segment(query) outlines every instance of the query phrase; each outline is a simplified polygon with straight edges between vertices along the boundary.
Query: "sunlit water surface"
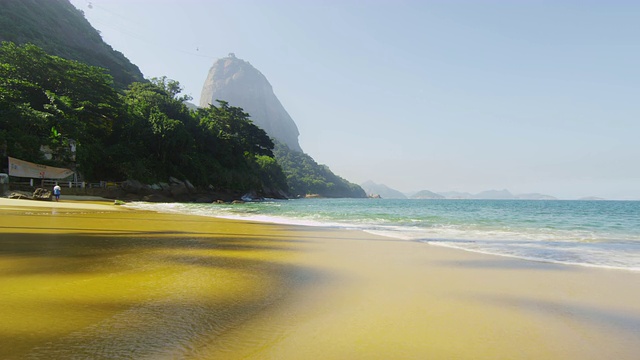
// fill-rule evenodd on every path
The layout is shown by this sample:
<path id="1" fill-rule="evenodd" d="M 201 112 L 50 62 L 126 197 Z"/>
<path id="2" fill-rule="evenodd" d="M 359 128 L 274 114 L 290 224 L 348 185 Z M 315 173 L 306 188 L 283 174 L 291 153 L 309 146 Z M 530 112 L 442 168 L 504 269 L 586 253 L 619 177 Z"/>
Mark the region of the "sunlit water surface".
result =
<path id="1" fill-rule="evenodd" d="M 640 201 L 539 201 L 517 200 L 405 200 L 383 199 L 302 199 L 280 201 L 276 200 L 232 205 L 202 204 L 164 204 L 134 203 L 133 207 L 162 211 L 278 223 L 357 229 L 390 237 L 484 253 L 540 261 L 575 265 L 640 271 Z"/>

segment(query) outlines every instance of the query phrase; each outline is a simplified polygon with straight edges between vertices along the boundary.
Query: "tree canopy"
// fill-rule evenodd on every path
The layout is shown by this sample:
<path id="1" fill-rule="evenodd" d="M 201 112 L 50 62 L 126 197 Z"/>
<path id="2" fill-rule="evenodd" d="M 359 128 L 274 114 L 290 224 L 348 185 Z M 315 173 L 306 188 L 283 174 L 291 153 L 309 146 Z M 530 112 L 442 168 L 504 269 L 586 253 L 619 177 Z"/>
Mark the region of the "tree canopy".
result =
<path id="1" fill-rule="evenodd" d="M 54 163 L 64 163 L 73 160 L 70 144 L 71 140 L 83 150 L 77 153 L 77 161 L 84 164 L 88 172 L 92 172 L 93 158 L 99 158 L 104 148 L 103 142 L 111 133 L 114 120 L 118 115 L 120 101 L 110 76 L 103 69 L 49 55 L 34 45 L 17 46 L 12 43 L 4 42 L 0 48 L 0 143 L 4 143 L 8 154 L 26 159 L 48 161 L 42 158 L 41 146 L 50 147 L 53 158 L 49 160 Z"/>
<path id="2" fill-rule="evenodd" d="M 55 166 L 74 167 L 86 181 L 107 180 L 118 181 L 133 179 L 148 183 L 164 182 L 170 177 L 189 180 L 195 185 L 221 191 L 300 195 L 317 194 L 328 197 L 366 197 L 362 188 L 333 174 L 328 167 L 316 163 L 310 156 L 275 143 L 262 128 L 257 127 L 243 109 L 220 100 L 217 106 L 190 110 L 185 103 L 191 98 L 182 94 L 179 82 L 163 77 L 132 83 L 124 90 L 118 91 L 111 76 L 105 69 L 51 55 L 33 44 L 19 45 L 4 41 L 0 47 L 0 149 L 4 154 L 29 161 Z"/>
<path id="3" fill-rule="evenodd" d="M 292 150 L 282 143 L 277 143 L 275 149 L 275 155 L 277 160 L 281 165 L 284 171 L 290 188 L 290 193 L 295 196 L 303 196 L 309 194 L 318 194 L 325 197 L 350 197 L 359 198 L 366 197 L 366 194 L 361 187 L 346 180 L 336 175 L 325 165 L 320 165 L 311 157 L 304 153 Z"/>
<path id="4" fill-rule="evenodd" d="M 143 76 L 138 67 L 130 62 L 122 53 L 116 51 L 103 41 L 98 31 L 91 26 L 84 16 L 83 12 L 77 9 L 67 0 L 50 0 L 44 1 L 26 0 L 12 1 L 1 1 L 0 22 L 0 41 L 8 41 L 18 44 L 32 43 L 41 48 L 49 54 L 79 61 L 87 64 L 104 68 L 113 76 L 115 85 L 119 89 L 123 89 L 133 82 L 139 82 L 144 81 Z"/>
<path id="5" fill-rule="evenodd" d="M 113 80 L 103 69 L 46 54 L 43 50 L 31 44 L 20 46 L 5 41 L 0 48 L 0 143 L 9 155 L 30 161 L 58 166 L 76 166 L 86 180 L 113 180 L 136 179 L 150 183 L 168 180 L 169 176 L 190 180 L 197 185 L 240 191 L 261 191 L 266 190 L 286 192 L 286 182 L 281 169 L 273 157 L 273 143 L 263 130 L 254 125 L 242 109 L 223 102 L 216 106 L 191 112 L 184 103 L 189 97 L 180 96 L 181 88 L 179 82 L 165 78 L 153 78 L 148 82 L 132 84 L 121 94 L 113 87 Z M 44 158 L 43 147 L 50 149 L 51 159 Z M 70 143 L 75 143 L 75 154 L 71 152 Z"/>

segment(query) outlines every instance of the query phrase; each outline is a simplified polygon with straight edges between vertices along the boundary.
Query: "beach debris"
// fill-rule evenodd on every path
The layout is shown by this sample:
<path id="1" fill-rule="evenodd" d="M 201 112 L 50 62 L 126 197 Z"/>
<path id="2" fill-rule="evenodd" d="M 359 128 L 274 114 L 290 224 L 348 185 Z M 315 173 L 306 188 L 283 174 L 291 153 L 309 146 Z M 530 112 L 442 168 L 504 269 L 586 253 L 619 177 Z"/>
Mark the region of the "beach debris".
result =
<path id="1" fill-rule="evenodd" d="M 36 188 L 32 196 L 32 199 L 37 200 L 47 201 L 51 201 L 52 195 L 51 191 L 48 190 L 43 188 Z"/>
<path id="2" fill-rule="evenodd" d="M 114 205 L 120 206 L 121 205 L 125 205 L 126 203 L 125 201 L 119 200 L 115 200 L 114 203 Z"/>
<path id="3" fill-rule="evenodd" d="M 22 192 L 13 191 L 8 197 L 10 199 L 26 199 L 31 200 L 31 194 L 29 194 Z"/>

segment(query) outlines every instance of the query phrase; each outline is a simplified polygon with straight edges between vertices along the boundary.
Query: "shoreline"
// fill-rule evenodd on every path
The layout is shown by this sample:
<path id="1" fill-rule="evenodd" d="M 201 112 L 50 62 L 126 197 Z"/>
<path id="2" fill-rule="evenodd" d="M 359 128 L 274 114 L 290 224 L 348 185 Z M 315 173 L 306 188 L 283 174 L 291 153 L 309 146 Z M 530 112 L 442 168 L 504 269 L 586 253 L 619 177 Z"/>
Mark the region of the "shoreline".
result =
<path id="1" fill-rule="evenodd" d="M 365 213 L 356 212 L 355 218 L 343 219 L 335 218 L 339 213 L 332 213 L 331 206 L 321 210 L 318 215 L 307 213 L 304 206 L 300 206 L 300 212 L 296 212 L 297 206 L 285 202 L 280 206 L 277 202 L 267 201 L 266 204 L 275 204 L 275 208 L 284 210 L 273 210 L 270 205 L 260 205 L 262 202 L 250 203 L 245 206 L 232 207 L 204 204 L 188 204 L 131 202 L 125 206 L 132 208 L 169 213 L 188 214 L 218 218 L 286 225 L 300 225 L 313 227 L 364 231 L 375 236 L 382 236 L 477 253 L 547 263 L 554 263 L 585 267 L 640 272 L 640 264 L 630 251 L 637 253 L 630 244 L 627 252 L 624 237 L 627 233 L 620 237 L 616 234 L 598 233 L 596 228 L 589 228 L 577 231 L 583 225 L 569 224 L 569 229 L 559 230 L 541 225 L 542 232 L 529 228 L 515 228 L 514 232 L 496 227 L 492 231 L 475 226 L 468 227 L 464 230 L 455 230 L 458 226 L 454 225 L 448 234 L 448 225 L 436 222 L 433 227 L 414 226 L 400 223 L 381 223 L 367 221 Z M 610 216 L 601 223 L 606 224 L 617 220 Z M 305 203 L 312 207 L 313 200 Z M 628 224 L 632 229 L 638 224 Z M 614 239 L 611 243 L 608 238 Z"/>
<path id="2" fill-rule="evenodd" d="M 552 264 L 572 267 L 576 267 L 589 269 L 600 270 L 618 271 L 634 273 L 640 275 L 640 268 L 614 267 L 616 266 L 597 265 L 585 263 L 569 262 L 564 262 L 545 259 L 522 257 L 514 255 L 494 253 L 475 250 L 452 246 L 431 243 L 428 241 L 418 241 L 418 242 L 428 245 L 460 251 L 495 257 L 505 258 L 522 261 L 546 264 Z"/>
<path id="3" fill-rule="evenodd" d="M 96 210 L 100 209 L 117 211 L 119 206 L 114 206 L 114 200 L 99 197 L 89 196 L 75 196 L 71 195 L 64 198 L 57 202 L 53 200 L 49 201 L 44 200 L 24 199 L 16 199 L 0 198 L 0 210 L 8 208 L 57 208 L 81 210 Z"/>
<path id="4" fill-rule="evenodd" d="M 67 355 L 103 357 L 127 354 L 134 357 L 328 359 L 353 358 L 450 358 L 473 359 L 516 358 L 581 359 L 633 359 L 640 351 L 640 281 L 636 272 L 527 261 L 383 237 L 360 231 L 272 224 L 185 215 L 155 213 L 88 201 L 32 205 L 33 201 L 1 199 L 0 204 L 0 288 L 6 293 L 0 299 L 0 316 L 6 320 L 0 327 L 0 358 L 51 356 L 58 359 Z"/>

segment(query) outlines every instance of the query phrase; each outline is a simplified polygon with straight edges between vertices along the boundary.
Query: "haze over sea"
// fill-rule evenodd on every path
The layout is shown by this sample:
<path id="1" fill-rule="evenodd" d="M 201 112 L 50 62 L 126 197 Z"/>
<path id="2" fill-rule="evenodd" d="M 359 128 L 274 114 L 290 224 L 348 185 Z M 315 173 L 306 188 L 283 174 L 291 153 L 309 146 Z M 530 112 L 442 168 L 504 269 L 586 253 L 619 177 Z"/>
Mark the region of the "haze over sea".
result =
<path id="1" fill-rule="evenodd" d="M 296 200 L 273 200 L 238 204 L 130 203 L 130 207 L 162 212 L 167 212 L 285 224 L 355 229 L 393 238 L 455 248 L 470 251 L 538 261 L 584 266 L 640 271 L 640 201 L 581 201 L 487 200 L 424 200 L 368 199 L 300 199 Z"/>

